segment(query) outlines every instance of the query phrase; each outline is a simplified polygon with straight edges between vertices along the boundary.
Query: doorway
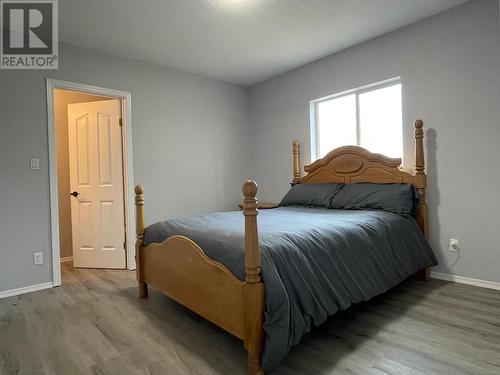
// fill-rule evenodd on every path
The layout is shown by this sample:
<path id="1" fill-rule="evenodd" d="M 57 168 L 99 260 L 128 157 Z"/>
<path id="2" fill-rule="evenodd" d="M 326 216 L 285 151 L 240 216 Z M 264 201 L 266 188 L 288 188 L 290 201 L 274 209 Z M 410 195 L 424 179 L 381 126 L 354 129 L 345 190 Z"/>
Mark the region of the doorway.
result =
<path id="1" fill-rule="evenodd" d="M 88 268 L 135 269 L 132 229 L 130 223 L 134 222 L 133 213 L 130 196 L 133 191 L 133 180 L 131 166 L 130 94 L 113 90 L 60 81 L 48 80 L 47 85 L 49 124 L 50 176 L 51 188 L 51 227 L 54 287 L 61 284 L 61 263 L 72 262 L 74 267 Z"/>

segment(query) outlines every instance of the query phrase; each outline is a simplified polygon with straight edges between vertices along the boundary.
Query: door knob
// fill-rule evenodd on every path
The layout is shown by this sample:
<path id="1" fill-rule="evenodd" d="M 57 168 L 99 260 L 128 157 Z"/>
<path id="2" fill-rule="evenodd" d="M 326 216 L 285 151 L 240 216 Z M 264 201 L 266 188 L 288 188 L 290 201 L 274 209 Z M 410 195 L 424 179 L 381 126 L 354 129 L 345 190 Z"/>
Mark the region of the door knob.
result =
<path id="1" fill-rule="evenodd" d="M 71 193 L 69 194 L 73 196 L 73 197 L 77 197 L 80 193 L 76 191 L 74 191 Z"/>

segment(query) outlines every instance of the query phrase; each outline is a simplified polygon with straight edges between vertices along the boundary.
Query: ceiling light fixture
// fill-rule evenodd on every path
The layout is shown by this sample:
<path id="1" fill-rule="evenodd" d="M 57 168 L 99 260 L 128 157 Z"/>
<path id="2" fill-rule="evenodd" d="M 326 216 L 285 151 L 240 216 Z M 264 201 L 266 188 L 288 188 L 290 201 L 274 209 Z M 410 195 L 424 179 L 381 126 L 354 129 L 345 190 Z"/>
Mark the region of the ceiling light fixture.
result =
<path id="1" fill-rule="evenodd" d="M 261 0 L 209 0 L 211 6 L 217 9 L 224 11 L 233 13 L 240 12 L 246 12 L 254 8 L 263 1 Z"/>

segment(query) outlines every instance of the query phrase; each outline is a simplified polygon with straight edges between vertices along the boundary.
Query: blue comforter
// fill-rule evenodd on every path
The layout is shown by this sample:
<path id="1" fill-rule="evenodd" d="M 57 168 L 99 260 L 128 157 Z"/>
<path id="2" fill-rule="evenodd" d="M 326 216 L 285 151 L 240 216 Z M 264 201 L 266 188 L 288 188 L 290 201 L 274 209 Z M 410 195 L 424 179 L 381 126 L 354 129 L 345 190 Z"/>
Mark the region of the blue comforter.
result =
<path id="1" fill-rule="evenodd" d="M 258 221 L 262 276 L 265 284 L 265 298 L 266 306 L 264 327 L 266 338 L 262 365 L 266 371 L 275 366 L 312 326 L 321 324 L 330 316 L 358 302 L 365 301 L 386 291 L 420 270 L 437 264 L 435 256 L 422 234 L 414 218 L 381 211 L 357 211 L 296 207 L 282 207 L 274 209 L 259 211 Z M 169 220 L 149 226 L 145 231 L 144 244 L 163 241 L 171 235 L 184 235 L 196 242 L 211 258 L 225 264 L 239 279 L 244 280 L 244 218 L 241 211 L 209 214 L 195 217 Z"/>

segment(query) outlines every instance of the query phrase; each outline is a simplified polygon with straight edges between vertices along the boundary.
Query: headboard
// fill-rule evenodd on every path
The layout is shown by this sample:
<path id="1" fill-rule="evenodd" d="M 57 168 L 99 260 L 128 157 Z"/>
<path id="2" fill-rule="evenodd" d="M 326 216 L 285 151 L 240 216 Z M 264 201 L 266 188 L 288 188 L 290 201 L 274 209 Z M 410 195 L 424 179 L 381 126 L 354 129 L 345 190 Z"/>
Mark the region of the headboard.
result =
<path id="1" fill-rule="evenodd" d="M 372 153 L 362 147 L 354 146 L 346 146 L 335 149 L 322 158 L 304 167 L 306 175 L 301 177 L 300 164 L 300 150 L 298 141 L 293 141 L 293 180 L 291 184 L 341 182 L 347 184 L 361 182 L 384 183 L 409 183 L 414 185 L 418 192 L 420 200 L 416 218 L 418 223 L 424 234 L 427 238 L 427 223 L 426 190 L 427 183 L 425 169 L 423 142 L 423 123 L 420 119 L 414 123 L 415 131 L 415 167 L 413 171 L 405 171 L 401 166 L 401 158 L 390 158 L 380 154 Z"/>

